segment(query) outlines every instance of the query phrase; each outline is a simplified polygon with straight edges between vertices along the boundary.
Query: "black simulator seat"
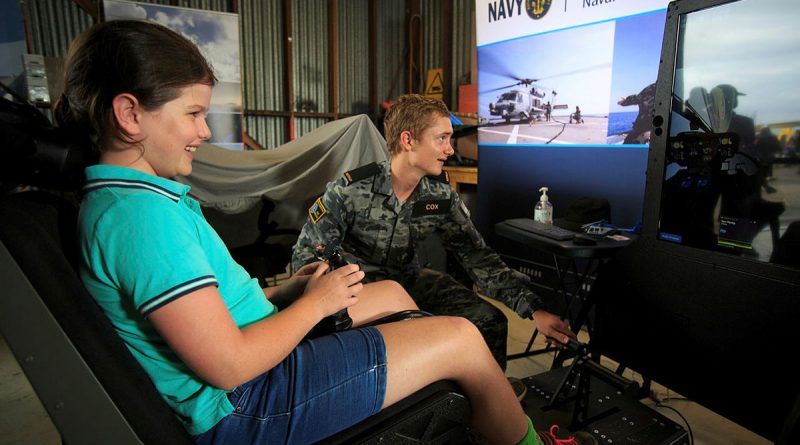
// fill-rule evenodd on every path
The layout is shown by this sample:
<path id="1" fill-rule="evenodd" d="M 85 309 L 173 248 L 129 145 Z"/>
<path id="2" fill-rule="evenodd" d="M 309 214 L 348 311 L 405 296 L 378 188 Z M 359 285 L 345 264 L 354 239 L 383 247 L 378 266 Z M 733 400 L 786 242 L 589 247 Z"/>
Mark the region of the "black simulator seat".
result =
<path id="1" fill-rule="evenodd" d="M 251 276 L 257 278 L 262 288 L 269 284 L 269 279 L 285 273 L 291 261 L 291 255 L 292 247 L 300 234 L 300 230 L 289 228 L 278 228 L 276 223 L 270 220 L 270 216 L 276 205 L 266 197 L 262 197 L 261 201 L 250 209 L 237 213 L 226 213 L 211 207 L 203 207 L 203 213 L 207 221 L 214 229 L 229 249 L 232 256 Z"/>
<path id="2" fill-rule="evenodd" d="M 75 269 L 77 250 L 75 229 L 77 208 L 70 197 L 36 191 L 0 196 L 0 282 L 4 286 L 0 302 L 0 329 L 66 444 L 191 444 L 191 439 L 114 330 L 111 324 L 81 283 Z M 322 443 L 464 443 L 470 419 L 470 404 L 453 382 L 442 381 L 432 384 L 382 412 L 328 439 Z"/>

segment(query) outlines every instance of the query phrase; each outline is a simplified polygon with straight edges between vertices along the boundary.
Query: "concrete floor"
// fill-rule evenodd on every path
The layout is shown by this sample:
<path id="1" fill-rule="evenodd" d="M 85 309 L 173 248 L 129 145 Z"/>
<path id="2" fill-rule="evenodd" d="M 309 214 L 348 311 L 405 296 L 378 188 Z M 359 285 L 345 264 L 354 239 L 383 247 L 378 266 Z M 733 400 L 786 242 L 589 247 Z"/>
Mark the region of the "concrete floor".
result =
<path id="1" fill-rule="evenodd" d="M 57 431 L 4 340 L 0 336 L 0 445 L 18 445 L 22 444 L 45 445 L 61 444 L 60 438 Z M 687 400 L 655 383 L 653 387 L 655 395 L 664 400 L 663 404 L 678 410 L 690 423 L 696 445 L 767 445 L 769 441 Z M 509 353 L 521 352 L 526 345 L 534 326 L 533 321 L 521 319 L 503 306 L 498 305 L 506 314 L 509 320 Z M 509 362 L 507 375 L 521 378 L 547 371 L 552 361 L 552 352 Z M 655 407 L 655 401 L 645 399 L 645 403 L 681 425 L 685 425 L 682 419 L 669 409 Z M 602 363 L 610 369 L 615 369 L 617 364 L 603 358 Z M 626 377 L 641 382 L 641 377 L 628 371 Z M 538 338 L 533 347 L 538 348 L 545 346 Z M 581 333 L 582 340 L 586 341 L 585 334 Z"/>
<path id="2" fill-rule="evenodd" d="M 10 350 L 4 338 L 0 335 L 0 445 L 41 445 L 60 444 L 61 440 L 56 429 Z"/>

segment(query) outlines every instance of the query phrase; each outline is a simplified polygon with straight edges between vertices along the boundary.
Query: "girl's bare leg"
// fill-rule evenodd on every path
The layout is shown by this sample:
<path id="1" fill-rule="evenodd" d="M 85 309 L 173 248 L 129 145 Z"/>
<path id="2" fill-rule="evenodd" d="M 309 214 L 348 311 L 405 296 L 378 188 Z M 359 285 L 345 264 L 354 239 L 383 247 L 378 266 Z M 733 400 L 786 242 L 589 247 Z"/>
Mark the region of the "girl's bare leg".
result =
<path id="1" fill-rule="evenodd" d="M 354 326 L 358 326 L 389 315 L 406 310 L 416 310 L 419 308 L 399 283 L 389 280 L 385 280 L 377 282 L 365 284 L 358 296 L 358 303 L 348 308 L 349 314 L 353 321 Z"/>
<path id="2" fill-rule="evenodd" d="M 388 406 L 433 382 L 444 379 L 452 380 L 458 383 L 466 393 L 473 411 L 473 426 L 493 444 L 517 444 L 527 433 L 527 420 L 521 406 L 501 369 L 493 358 L 477 328 L 465 319 L 457 317 L 429 317 L 377 326 L 384 336 L 387 352 L 387 389 L 384 407 Z"/>

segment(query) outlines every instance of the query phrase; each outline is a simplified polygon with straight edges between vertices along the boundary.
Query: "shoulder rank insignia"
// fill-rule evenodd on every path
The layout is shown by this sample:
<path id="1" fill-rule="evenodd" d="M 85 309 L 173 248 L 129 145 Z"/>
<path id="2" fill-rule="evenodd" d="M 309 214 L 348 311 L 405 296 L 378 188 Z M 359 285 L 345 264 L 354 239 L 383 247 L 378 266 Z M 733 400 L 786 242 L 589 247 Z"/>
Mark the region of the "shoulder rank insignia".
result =
<path id="1" fill-rule="evenodd" d="M 450 184 L 449 183 L 450 181 L 448 172 L 443 170 L 441 174 L 436 176 L 431 175 L 427 177 L 440 182 L 441 182 Z"/>
<path id="2" fill-rule="evenodd" d="M 320 196 L 308 210 L 309 216 L 312 222 L 312 223 L 316 224 L 327 212 L 326 208 L 323 204 Z"/>
<path id="3" fill-rule="evenodd" d="M 380 166 L 376 163 L 371 163 L 346 172 L 345 171 L 344 176 L 347 181 L 347 186 L 354 182 L 359 181 L 366 178 L 377 175 L 380 171 Z"/>

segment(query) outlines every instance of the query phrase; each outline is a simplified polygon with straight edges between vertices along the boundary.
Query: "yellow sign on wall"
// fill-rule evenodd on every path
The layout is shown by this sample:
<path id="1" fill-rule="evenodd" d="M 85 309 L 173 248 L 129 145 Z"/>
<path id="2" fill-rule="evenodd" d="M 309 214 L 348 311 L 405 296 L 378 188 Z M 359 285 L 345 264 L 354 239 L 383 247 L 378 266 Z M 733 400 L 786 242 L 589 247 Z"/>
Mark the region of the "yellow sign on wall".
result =
<path id="1" fill-rule="evenodd" d="M 425 86 L 425 95 L 434 98 L 441 100 L 443 99 L 444 86 L 443 85 L 443 68 L 434 68 L 427 71 L 427 78 Z"/>

